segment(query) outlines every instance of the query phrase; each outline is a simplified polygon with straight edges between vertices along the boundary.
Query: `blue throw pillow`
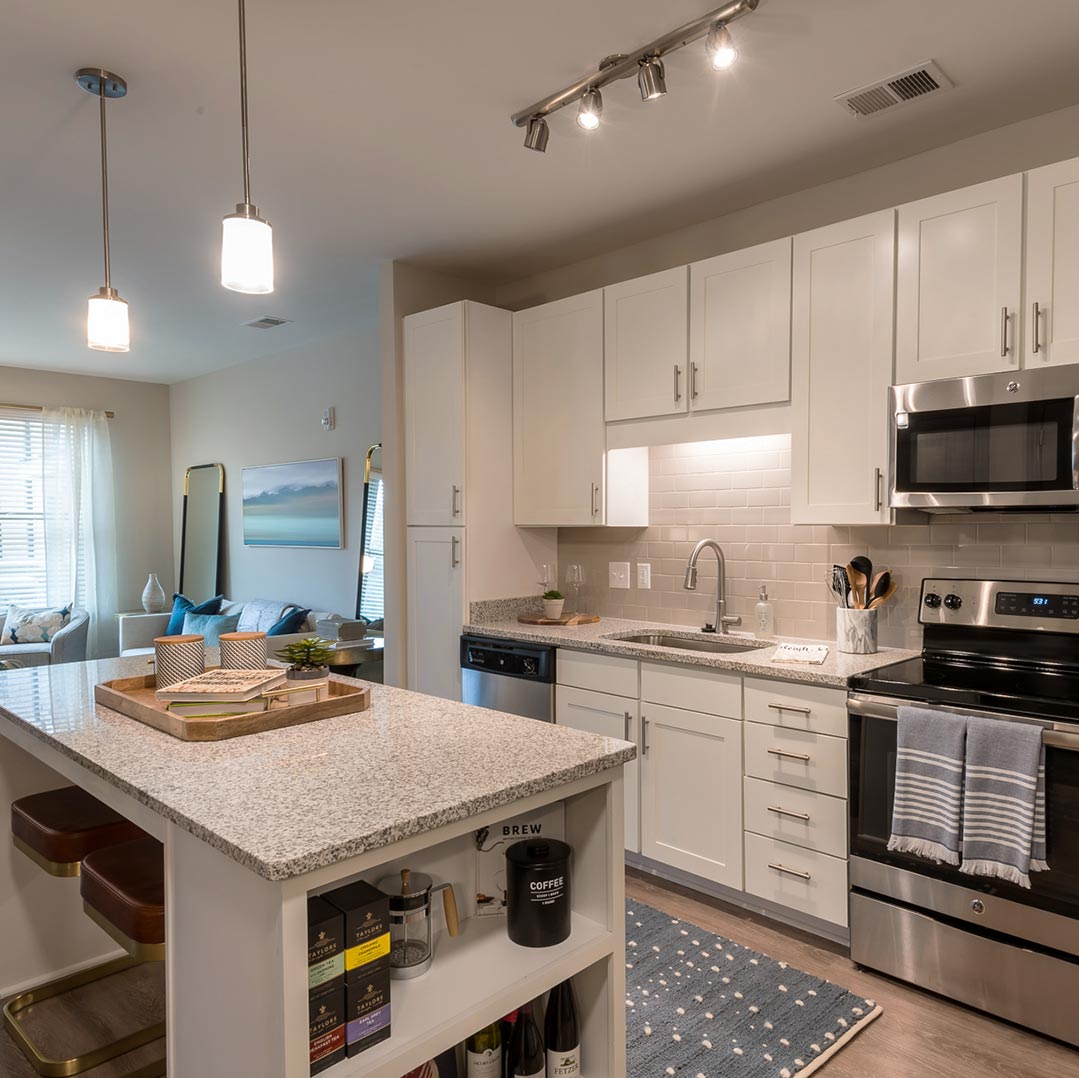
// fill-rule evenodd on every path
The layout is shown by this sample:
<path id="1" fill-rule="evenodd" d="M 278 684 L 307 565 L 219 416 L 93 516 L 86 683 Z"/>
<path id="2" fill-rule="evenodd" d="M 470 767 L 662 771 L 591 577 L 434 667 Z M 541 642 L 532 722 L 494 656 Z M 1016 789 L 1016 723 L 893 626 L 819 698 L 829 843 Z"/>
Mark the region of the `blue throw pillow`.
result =
<path id="1" fill-rule="evenodd" d="M 200 635 L 204 636 L 204 645 L 212 647 L 219 646 L 219 638 L 221 634 L 236 631 L 239 619 L 239 615 L 202 614 L 189 611 L 185 616 L 183 627 L 183 633 Z"/>
<path id="2" fill-rule="evenodd" d="M 182 594 L 176 593 L 174 597 L 174 604 L 165 635 L 179 635 L 184 632 L 184 620 L 187 613 L 204 614 L 218 614 L 224 599 L 223 595 L 216 596 L 197 605 L 192 601 Z"/>
<path id="3" fill-rule="evenodd" d="M 287 613 L 267 631 L 267 636 L 288 635 L 303 631 L 304 624 L 311 610 L 296 607 Z"/>

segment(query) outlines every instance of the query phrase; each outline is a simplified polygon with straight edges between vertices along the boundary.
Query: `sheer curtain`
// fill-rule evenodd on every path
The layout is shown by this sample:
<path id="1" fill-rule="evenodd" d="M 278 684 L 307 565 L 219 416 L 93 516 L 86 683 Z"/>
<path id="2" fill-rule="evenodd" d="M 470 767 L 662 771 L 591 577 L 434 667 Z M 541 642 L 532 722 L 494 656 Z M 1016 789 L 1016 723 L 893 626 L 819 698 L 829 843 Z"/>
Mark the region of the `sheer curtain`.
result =
<path id="1" fill-rule="evenodd" d="M 43 492 L 48 605 L 72 605 L 90 612 L 88 659 L 115 654 L 117 591 L 115 546 L 116 532 L 111 451 L 108 422 L 104 412 L 70 408 L 46 407 L 42 413 Z"/>

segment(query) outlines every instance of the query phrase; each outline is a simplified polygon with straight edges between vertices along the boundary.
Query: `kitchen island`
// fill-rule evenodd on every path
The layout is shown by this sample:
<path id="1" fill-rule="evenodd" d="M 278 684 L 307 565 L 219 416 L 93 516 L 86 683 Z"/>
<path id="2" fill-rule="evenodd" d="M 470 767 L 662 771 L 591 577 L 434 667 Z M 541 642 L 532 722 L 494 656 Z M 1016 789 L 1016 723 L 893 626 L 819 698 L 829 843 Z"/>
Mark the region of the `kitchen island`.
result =
<path id="1" fill-rule="evenodd" d="M 357 878 L 373 881 L 406 866 L 456 884 L 463 919 L 458 939 L 439 938 L 432 971 L 414 980 L 393 982 L 392 1038 L 324 1073 L 394 1078 L 572 975 L 582 1000 L 585 1073 L 624 1074 L 623 766 L 637 753 L 633 744 L 377 685 L 370 711 L 218 743 L 187 744 L 95 704 L 95 683 L 145 671 L 145 661 L 135 658 L 0 672 L 0 792 L 5 802 L 68 782 L 80 785 L 165 844 L 168 1072 L 180 1078 L 257 1075 L 261 1078 L 302 1078 L 308 1073 L 307 898 Z M 531 951 L 509 943 L 501 917 L 475 918 L 475 831 L 560 801 L 565 807 L 566 837 L 574 851 L 572 936 L 557 947 Z M 6 994 L 115 953 L 110 940 L 82 915 L 77 881 L 51 880 L 5 843 L 0 859 L 0 892 L 5 950 L 0 963 L 0 993 Z"/>

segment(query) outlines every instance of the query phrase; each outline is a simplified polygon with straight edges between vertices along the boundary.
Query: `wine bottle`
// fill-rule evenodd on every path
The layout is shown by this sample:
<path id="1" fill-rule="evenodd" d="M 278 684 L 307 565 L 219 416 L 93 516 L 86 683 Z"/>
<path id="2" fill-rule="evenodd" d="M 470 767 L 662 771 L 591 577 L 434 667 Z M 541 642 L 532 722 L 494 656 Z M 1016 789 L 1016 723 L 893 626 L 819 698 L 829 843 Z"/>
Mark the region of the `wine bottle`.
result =
<path id="1" fill-rule="evenodd" d="M 581 1078 L 580 1027 L 577 1004 L 571 982 L 567 980 L 556 986 L 551 992 L 548 1000 L 545 1021 L 546 1063 L 546 1078 Z"/>
<path id="2" fill-rule="evenodd" d="M 509 1058 L 511 1062 L 505 1078 L 546 1078 L 546 1067 L 543 1043 L 538 1026 L 532 1012 L 532 1006 L 529 1002 L 519 1009 L 511 1040 Z"/>
<path id="3" fill-rule="evenodd" d="M 470 1036 L 466 1042 L 466 1070 L 467 1078 L 502 1078 L 502 1043 L 500 1022 L 496 1020 L 488 1026 Z"/>
<path id="4" fill-rule="evenodd" d="M 502 1075 L 506 1078 L 512 1074 L 510 1067 L 510 1051 L 513 1038 L 513 1031 L 518 1018 L 518 1010 L 514 1010 L 502 1018 L 501 1023 L 502 1051 Z"/>

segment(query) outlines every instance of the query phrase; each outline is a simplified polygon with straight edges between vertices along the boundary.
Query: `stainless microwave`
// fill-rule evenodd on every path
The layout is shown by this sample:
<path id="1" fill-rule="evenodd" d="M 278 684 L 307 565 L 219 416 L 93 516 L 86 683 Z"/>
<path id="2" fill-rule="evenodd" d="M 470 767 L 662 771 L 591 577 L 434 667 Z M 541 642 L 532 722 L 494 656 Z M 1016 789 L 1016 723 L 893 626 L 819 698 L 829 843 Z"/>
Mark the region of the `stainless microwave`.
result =
<path id="1" fill-rule="evenodd" d="M 983 510 L 1068 511 L 1079 509 L 1079 365 L 1064 366 L 891 386 L 891 482 L 889 504 L 893 507 L 948 513 Z"/>

